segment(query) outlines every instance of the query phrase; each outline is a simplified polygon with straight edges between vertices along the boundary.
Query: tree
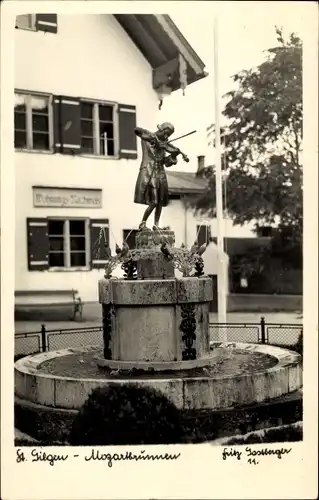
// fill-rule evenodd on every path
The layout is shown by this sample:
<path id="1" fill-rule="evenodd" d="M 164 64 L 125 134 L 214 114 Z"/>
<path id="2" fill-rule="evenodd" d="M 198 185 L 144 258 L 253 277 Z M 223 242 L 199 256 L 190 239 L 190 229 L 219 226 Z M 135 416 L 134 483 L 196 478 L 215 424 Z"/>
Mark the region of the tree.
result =
<path id="1" fill-rule="evenodd" d="M 228 124 L 221 131 L 222 136 L 225 194 L 224 206 L 235 224 L 242 225 L 249 222 L 255 222 L 256 231 L 263 226 L 277 226 L 281 234 L 289 237 L 294 243 L 301 242 L 302 228 L 302 169 L 301 165 L 302 143 L 302 44 L 300 38 L 293 33 L 286 41 L 280 28 L 275 28 L 278 42 L 276 47 L 268 49 L 266 60 L 255 69 L 245 70 L 232 77 L 237 88 L 224 96 L 228 99 L 223 112 Z M 209 179 L 206 191 L 192 203 L 196 210 L 215 217 L 215 176 L 213 167 L 208 167 L 201 173 Z"/>

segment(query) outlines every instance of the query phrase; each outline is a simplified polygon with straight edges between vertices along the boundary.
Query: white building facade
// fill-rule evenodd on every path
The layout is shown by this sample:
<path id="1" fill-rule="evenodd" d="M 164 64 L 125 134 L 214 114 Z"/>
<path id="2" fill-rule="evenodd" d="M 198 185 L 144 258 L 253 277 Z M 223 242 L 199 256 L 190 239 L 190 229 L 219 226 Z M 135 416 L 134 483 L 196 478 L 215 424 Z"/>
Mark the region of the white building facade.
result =
<path id="1" fill-rule="evenodd" d="M 116 243 L 121 244 L 126 231 L 137 228 L 145 207 L 133 203 L 134 188 L 140 165 L 140 151 L 134 132 L 135 125 L 155 130 L 158 105 L 158 95 L 168 87 L 172 92 L 180 88 L 180 60 L 186 63 L 188 84 L 205 76 L 204 65 L 168 16 L 142 15 L 47 15 L 18 16 L 15 37 L 15 172 L 16 219 L 15 236 L 15 290 L 78 290 L 83 301 L 97 301 L 97 280 L 102 276 L 105 259 L 105 244 L 109 244 L 113 252 Z M 176 243 L 192 239 L 196 221 L 191 214 L 187 214 L 180 200 L 176 199 L 163 211 L 162 225 L 168 225 L 176 232 Z"/>

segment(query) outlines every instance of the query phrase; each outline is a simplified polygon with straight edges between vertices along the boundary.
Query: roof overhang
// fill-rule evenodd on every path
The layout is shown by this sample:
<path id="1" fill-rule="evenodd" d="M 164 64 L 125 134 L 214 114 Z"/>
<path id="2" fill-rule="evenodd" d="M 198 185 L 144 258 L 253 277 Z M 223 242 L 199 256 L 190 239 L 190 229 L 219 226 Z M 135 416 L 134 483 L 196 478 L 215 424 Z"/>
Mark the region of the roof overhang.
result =
<path id="1" fill-rule="evenodd" d="M 180 57 L 184 60 L 187 76 L 187 84 L 193 83 L 207 76 L 207 74 L 204 69 L 205 65 L 168 15 L 132 14 L 115 14 L 114 16 L 119 23 L 141 52 L 149 63 L 153 70 L 153 88 L 157 91 L 161 91 L 166 87 L 170 91 L 174 91 L 181 88 L 180 74 Z"/>
<path id="2" fill-rule="evenodd" d="M 168 191 L 170 196 L 176 196 L 189 198 L 190 196 L 194 196 L 199 195 L 206 191 L 207 183 L 204 179 L 199 179 L 196 177 L 196 173 L 173 171 L 167 171 Z"/>

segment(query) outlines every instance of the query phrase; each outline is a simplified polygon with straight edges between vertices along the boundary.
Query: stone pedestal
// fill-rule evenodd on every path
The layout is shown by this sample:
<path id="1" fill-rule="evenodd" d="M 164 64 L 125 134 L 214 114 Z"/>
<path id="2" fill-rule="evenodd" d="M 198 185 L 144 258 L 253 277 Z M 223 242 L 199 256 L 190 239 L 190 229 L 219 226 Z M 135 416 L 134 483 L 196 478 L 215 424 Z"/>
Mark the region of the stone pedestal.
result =
<path id="1" fill-rule="evenodd" d="M 99 300 L 102 305 L 103 315 L 104 347 L 104 359 L 98 360 L 98 364 L 111 369 L 128 370 L 154 370 L 158 371 L 191 369 L 209 365 L 212 359 L 209 334 L 209 304 L 213 297 L 212 280 L 208 277 L 186 277 L 177 279 L 174 275 L 174 260 L 169 260 L 161 250 L 161 246 L 164 242 L 172 256 L 174 252 L 173 245 L 175 240 L 174 233 L 170 231 L 155 232 L 144 229 L 137 234 L 134 256 L 137 266 L 137 280 L 111 279 L 102 279 L 99 283 Z"/>
<path id="2" fill-rule="evenodd" d="M 129 281 L 114 279 L 108 280 L 104 279 L 99 281 L 99 295 L 103 310 L 104 343 L 105 345 L 103 366 L 122 369 L 139 369 L 170 370 L 192 368 L 209 364 L 210 352 L 209 325 L 209 303 L 212 299 L 212 282 L 209 277 L 159 280 L 141 280 Z"/>
<path id="3" fill-rule="evenodd" d="M 137 260 L 137 275 L 138 279 L 156 279 L 161 280 L 175 277 L 174 276 L 174 268 L 173 263 L 166 258 L 160 249 L 162 244 L 164 242 L 171 248 L 175 242 L 175 236 L 173 231 L 167 230 L 163 230 L 156 232 L 145 229 L 137 233 L 136 240 L 136 248 L 135 253 L 140 255 Z"/>

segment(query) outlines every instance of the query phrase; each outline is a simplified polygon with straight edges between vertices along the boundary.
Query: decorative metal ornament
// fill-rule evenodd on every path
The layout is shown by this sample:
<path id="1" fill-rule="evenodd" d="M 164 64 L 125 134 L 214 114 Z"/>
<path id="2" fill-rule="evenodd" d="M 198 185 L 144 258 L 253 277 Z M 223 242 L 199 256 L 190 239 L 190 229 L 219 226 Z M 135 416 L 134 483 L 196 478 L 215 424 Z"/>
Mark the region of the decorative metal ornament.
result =
<path id="1" fill-rule="evenodd" d="M 109 304 L 102 304 L 103 326 L 103 332 L 104 354 L 104 358 L 107 359 L 112 359 L 111 343 L 112 331 L 112 320 L 113 306 L 110 302 Z"/>
<path id="2" fill-rule="evenodd" d="M 196 327 L 195 304 L 181 304 L 181 314 L 182 318 L 180 326 L 180 329 L 183 333 L 182 339 L 185 345 L 185 348 L 182 352 L 182 360 L 195 360 L 197 355 L 196 348 L 193 346 L 196 340 Z"/>

